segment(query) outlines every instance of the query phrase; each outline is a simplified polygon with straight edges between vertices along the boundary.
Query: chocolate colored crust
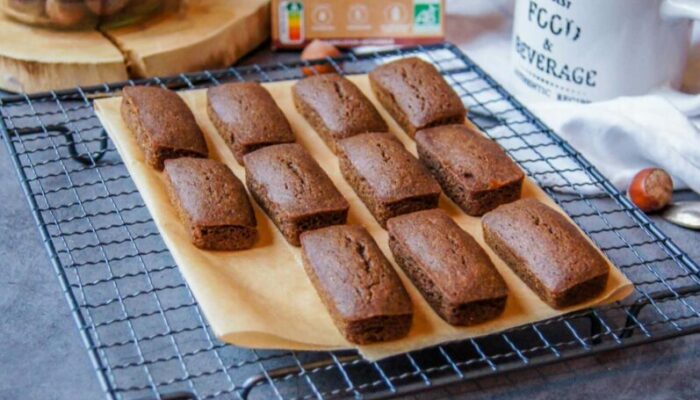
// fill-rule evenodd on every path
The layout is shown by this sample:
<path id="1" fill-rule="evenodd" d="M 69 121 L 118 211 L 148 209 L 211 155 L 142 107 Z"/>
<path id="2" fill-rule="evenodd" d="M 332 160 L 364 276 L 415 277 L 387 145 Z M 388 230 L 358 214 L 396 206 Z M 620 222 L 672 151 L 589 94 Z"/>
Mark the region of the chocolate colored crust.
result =
<path id="1" fill-rule="evenodd" d="M 482 217 L 482 224 L 485 241 L 534 292 L 545 302 L 554 308 L 563 308 L 595 298 L 605 289 L 610 269 L 604 258 L 572 223 L 558 212 L 534 199 L 522 199 L 515 202 L 500 206 Z"/>
<path id="2" fill-rule="evenodd" d="M 338 329 L 351 343 L 366 344 L 397 339 L 406 336 L 409 332 L 412 320 L 412 303 L 399 277 L 367 231 L 359 226 L 338 225 L 303 233 L 301 236 L 303 265 L 308 276 Z"/>
<path id="3" fill-rule="evenodd" d="M 338 142 L 338 155 L 342 174 L 382 227 L 386 227 L 386 221 L 394 216 L 437 207 L 440 193 L 440 187 L 427 170 L 404 147 L 394 136 L 381 133 L 368 133 L 354 136 Z"/>
<path id="4" fill-rule="evenodd" d="M 180 96 L 174 92 L 157 87 L 136 86 L 124 88 L 122 92 L 121 114 L 126 125 L 134 134 L 148 164 L 158 170 L 163 170 L 164 160 L 181 157 L 197 157 L 206 158 L 208 154 L 206 142 L 193 114 Z"/>
<path id="5" fill-rule="evenodd" d="M 403 269 L 437 314 L 449 324 L 459 326 L 475 325 L 495 318 L 501 314 L 505 308 L 508 294 L 507 286 L 483 248 L 466 232 L 461 229 L 443 210 L 435 209 L 416 212 L 393 218 L 388 221 L 389 245 L 397 263 Z"/>
<path id="6" fill-rule="evenodd" d="M 257 239 L 257 222 L 243 183 L 223 164 L 215 160 L 198 158 L 179 158 L 165 161 L 164 171 L 170 200 L 176 209 L 181 220 L 187 227 L 192 243 L 201 248 L 211 250 L 241 250 L 253 247 Z"/>
<path id="7" fill-rule="evenodd" d="M 338 140 L 362 133 L 371 132 L 388 132 L 388 127 L 374 106 L 353 82 L 337 74 L 322 74 L 305 78 L 297 82 L 292 89 L 293 99 L 297 109 L 321 137 L 330 149 L 335 153 Z"/>
<path id="8" fill-rule="evenodd" d="M 499 145 L 480 134 L 463 125 L 446 125 L 418 131 L 415 137 L 418 153 L 421 161 L 438 181 L 445 193 L 469 215 L 479 216 L 503 204 L 517 200 L 520 196 L 524 175 L 522 171 L 508 156 Z"/>
<path id="9" fill-rule="evenodd" d="M 349 205 L 322 169 L 300 144 L 279 144 L 262 148 L 244 156 L 247 186 L 253 197 L 275 223 L 290 244 L 300 246 L 299 236 L 302 232 L 346 222 Z"/>
<path id="10" fill-rule="evenodd" d="M 257 82 L 236 82 L 213 87 L 207 90 L 207 110 L 210 118 L 221 136 L 226 141 L 239 164 L 243 164 L 243 156 L 259 148 L 275 144 L 295 142 L 295 138 L 288 121 L 267 90 Z"/>
<path id="11" fill-rule="evenodd" d="M 417 130 L 434 126 L 463 122 L 466 114 L 466 110 L 460 98 L 445 80 L 437 69 L 431 64 L 415 57 L 401 59 L 378 67 L 369 74 L 370 84 L 379 101 L 406 132 L 412 138 Z"/>

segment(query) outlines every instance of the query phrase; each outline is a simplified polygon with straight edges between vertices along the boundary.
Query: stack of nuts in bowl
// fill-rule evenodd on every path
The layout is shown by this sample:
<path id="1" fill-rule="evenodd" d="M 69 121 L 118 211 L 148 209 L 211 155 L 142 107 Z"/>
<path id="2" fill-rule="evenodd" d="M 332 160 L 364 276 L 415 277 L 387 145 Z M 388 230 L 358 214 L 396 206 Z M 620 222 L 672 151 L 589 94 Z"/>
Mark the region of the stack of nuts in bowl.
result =
<path id="1" fill-rule="evenodd" d="M 179 4 L 181 0 L 0 0 L 0 7 L 5 14 L 15 20 L 31 25 L 59 29 L 93 29 L 101 25 L 118 26 L 123 26 L 141 21 L 168 7 Z"/>

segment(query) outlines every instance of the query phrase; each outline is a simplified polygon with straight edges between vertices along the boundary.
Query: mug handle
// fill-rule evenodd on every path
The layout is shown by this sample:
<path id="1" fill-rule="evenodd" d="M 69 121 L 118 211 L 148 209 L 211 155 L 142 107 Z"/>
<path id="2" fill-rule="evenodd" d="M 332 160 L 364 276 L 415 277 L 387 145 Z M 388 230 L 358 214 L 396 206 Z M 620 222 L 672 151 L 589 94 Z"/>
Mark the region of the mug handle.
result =
<path id="1" fill-rule="evenodd" d="M 673 0 L 664 0 L 661 6 L 661 16 L 672 19 L 691 19 L 700 20 L 700 2 L 693 1 Z"/>

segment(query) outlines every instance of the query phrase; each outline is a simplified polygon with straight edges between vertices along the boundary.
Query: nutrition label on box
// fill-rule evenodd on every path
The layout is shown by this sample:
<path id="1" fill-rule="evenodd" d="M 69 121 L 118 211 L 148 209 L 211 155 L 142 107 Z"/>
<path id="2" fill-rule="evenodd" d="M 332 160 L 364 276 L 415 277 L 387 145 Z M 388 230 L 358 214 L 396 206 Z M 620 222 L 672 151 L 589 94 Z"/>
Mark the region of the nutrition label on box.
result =
<path id="1" fill-rule="evenodd" d="M 332 1 L 324 0 L 273 0 L 273 46 L 283 48 L 297 48 L 314 39 L 326 40 L 341 46 L 359 45 L 404 44 L 423 44 L 440 41 L 444 35 L 444 0 L 389 0 L 385 1 L 367 0 Z"/>

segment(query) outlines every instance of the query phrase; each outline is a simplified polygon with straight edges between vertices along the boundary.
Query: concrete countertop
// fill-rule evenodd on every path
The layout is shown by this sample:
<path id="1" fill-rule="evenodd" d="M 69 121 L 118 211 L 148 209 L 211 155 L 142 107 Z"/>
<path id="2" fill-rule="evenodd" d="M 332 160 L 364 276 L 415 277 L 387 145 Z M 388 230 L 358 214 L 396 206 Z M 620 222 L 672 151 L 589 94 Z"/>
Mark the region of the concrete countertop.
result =
<path id="1" fill-rule="evenodd" d="M 4 144 L 0 146 L 0 252 L 0 317 L 0 399 L 94 399 L 105 398 L 43 245 Z M 463 383 L 414 397 L 436 399 L 484 399 L 497 397 L 508 399 L 557 399 L 561 398 L 584 399 L 597 398 L 694 399 L 700 391 L 700 380 L 695 371 L 700 352 L 700 336 L 687 336 L 676 339 L 527 370 Z M 700 233 L 676 227 L 654 218 L 660 228 L 696 261 L 700 261 Z M 250 56 L 245 62 L 285 61 L 296 59 L 296 53 L 283 53 L 272 56 L 265 49 Z M 687 192 L 677 194 L 676 199 L 698 199 L 697 195 Z"/>

